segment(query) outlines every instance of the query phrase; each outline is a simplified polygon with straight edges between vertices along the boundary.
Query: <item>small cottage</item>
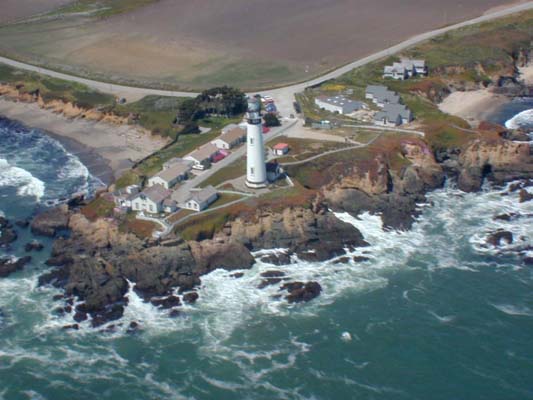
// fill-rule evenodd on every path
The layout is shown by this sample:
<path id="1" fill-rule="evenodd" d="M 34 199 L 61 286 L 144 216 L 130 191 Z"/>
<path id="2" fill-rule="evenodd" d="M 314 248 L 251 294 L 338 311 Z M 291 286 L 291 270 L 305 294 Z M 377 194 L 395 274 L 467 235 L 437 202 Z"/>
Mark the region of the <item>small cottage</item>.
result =
<path id="1" fill-rule="evenodd" d="M 278 143 L 272 147 L 274 154 L 278 156 L 282 156 L 288 153 L 289 151 L 289 145 L 286 143 Z"/>
<path id="2" fill-rule="evenodd" d="M 157 184 L 148 188 L 134 196 L 131 201 L 133 211 L 144 211 L 155 214 L 163 211 L 163 204 L 164 200 L 170 196 L 171 192 L 161 185 Z"/>
<path id="3" fill-rule="evenodd" d="M 202 211 L 210 206 L 214 202 L 218 199 L 218 194 L 216 190 L 213 186 L 209 186 L 201 190 L 194 192 L 192 192 L 190 197 L 185 203 L 184 208 L 195 211 Z"/>
<path id="4" fill-rule="evenodd" d="M 163 170 L 148 180 L 148 186 L 150 187 L 156 185 L 162 185 L 165 189 L 169 189 L 179 182 L 187 178 L 187 174 L 192 169 L 187 164 L 179 163 L 175 163 L 167 169 Z"/>

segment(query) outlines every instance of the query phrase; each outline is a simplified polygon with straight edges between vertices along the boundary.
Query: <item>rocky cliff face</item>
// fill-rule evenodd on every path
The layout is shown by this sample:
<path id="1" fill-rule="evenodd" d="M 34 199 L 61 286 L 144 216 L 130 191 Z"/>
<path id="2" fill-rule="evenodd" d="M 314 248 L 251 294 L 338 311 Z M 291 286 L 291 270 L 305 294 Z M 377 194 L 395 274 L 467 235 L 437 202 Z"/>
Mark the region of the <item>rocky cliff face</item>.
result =
<path id="1" fill-rule="evenodd" d="M 351 172 L 343 177 L 339 182 L 324 188 L 323 192 L 326 199 L 333 208 L 347 211 L 353 214 L 358 214 L 364 211 L 381 214 L 385 226 L 401 229 L 408 229 L 414 220 L 416 213 L 416 204 L 425 200 L 425 192 L 442 186 L 444 182 L 444 173 L 442 168 L 436 161 L 428 147 L 422 141 L 404 141 L 401 147 L 401 154 L 403 166 L 399 168 L 391 168 L 391 162 L 384 156 L 376 157 L 371 163 L 367 163 L 362 166 L 355 165 Z"/>
<path id="2" fill-rule="evenodd" d="M 317 205 L 314 210 L 301 208 L 285 210 L 281 213 L 258 212 L 253 221 L 238 219 L 228 224 L 213 239 L 199 242 L 186 242 L 176 237 L 162 242 L 142 240 L 131 234 L 120 232 L 117 224 L 103 219 L 92 222 L 79 213 L 66 213 L 63 207 L 46 212 L 46 217 L 38 217 L 32 226 L 42 226 L 42 234 L 51 234 L 52 221 L 67 221 L 70 236 L 56 239 L 48 264 L 57 267 L 40 278 L 40 284 L 51 284 L 64 289 L 67 298 L 75 297 L 84 302 L 77 307 L 75 318 L 80 321 L 86 319 L 89 313 L 95 326 L 121 317 L 127 301 L 126 294 L 132 283 L 138 294 L 155 305 L 173 307 L 179 304 L 181 300 L 171 293 L 177 288 L 182 292 L 190 291 L 200 283 L 200 277 L 220 267 L 229 270 L 250 268 L 255 262 L 250 251 L 256 249 L 285 247 L 307 260 L 323 260 L 345 253 L 344 248 L 366 245 L 360 233 L 355 228 L 338 220 L 323 207 Z"/>
<path id="3" fill-rule="evenodd" d="M 520 142 L 505 140 L 500 140 L 491 142 L 480 140 L 476 140 L 464 149 L 458 158 L 458 185 L 460 189 L 469 192 L 480 190 L 483 180 L 487 178 L 498 184 L 517 179 L 528 178 L 533 177 L 533 164 L 532 151 L 528 142 Z"/>
<path id="4" fill-rule="evenodd" d="M 107 113 L 94 109 L 89 109 L 81 107 L 70 102 L 66 102 L 59 100 L 51 100 L 45 101 L 41 95 L 37 92 L 28 93 L 23 91 L 21 88 L 3 84 L 0 84 L 0 96 L 3 96 L 7 99 L 27 103 L 36 103 L 40 108 L 48 110 L 54 113 L 63 115 L 67 118 L 81 118 L 93 121 L 98 121 L 120 125 L 129 123 L 129 118 L 115 115 L 111 113 Z"/>
<path id="5" fill-rule="evenodd" d="M 267 210 L 259 210 L 254 217 L 245 219 L 239 218 L 225 225 L 222 231 L 215 235 L 213 242 L 226 243 L 239 243 L 252 250 L 280 248 L 287 249 L 289 254 L 296 253 L 299 258 L 314 261 L 323 261 L 339 255 L 345 254 L 345 248 L 361 247 L 367 245 L 359 231 L 352 226 L 339 220 L 320 203 L 316 203 L 312 209 L 300 207 L 286 209 L 280 213 L 274 213 Z"/>

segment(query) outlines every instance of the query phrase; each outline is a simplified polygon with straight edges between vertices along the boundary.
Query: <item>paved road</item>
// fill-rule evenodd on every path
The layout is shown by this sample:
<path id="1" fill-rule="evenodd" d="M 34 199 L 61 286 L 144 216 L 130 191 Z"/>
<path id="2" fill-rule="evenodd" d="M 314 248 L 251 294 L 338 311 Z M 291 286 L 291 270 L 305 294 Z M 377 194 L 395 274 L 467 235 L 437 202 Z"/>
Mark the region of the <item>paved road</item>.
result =
<path id="1" fill-rule="evenodd" d="M 394 54 L 414 45 L 449 31 L 475 24 L 485 22 L 519 12 L 533 9 L 533 0 L 529 2 L 512 6 L 466 21 L 428 32 L 415 36 L 394 46 L 353 62 L 317 78 L 301 83 L 277 89 L 262 91 L 258 92 L 263 95 L 269 95 L 275 99 L 279 110 L 284 117 L 294 112 L 293 107 L 294 95 L 308 87 L 320 84 L 328 80 L 336 78 L 353 69 Z M 192 97 L 198 93 L 175 91 L 170 91 L 119 85 L 96 81 L 66 74 L 9 59 L 4 57 L 0 57 L 0 62 L 15 67 L 40 73 L 65 80 L 81 83 L 98 90 L 111 93 L 132 100 L 147 95 L 155 95 L 179 97 Z"/>

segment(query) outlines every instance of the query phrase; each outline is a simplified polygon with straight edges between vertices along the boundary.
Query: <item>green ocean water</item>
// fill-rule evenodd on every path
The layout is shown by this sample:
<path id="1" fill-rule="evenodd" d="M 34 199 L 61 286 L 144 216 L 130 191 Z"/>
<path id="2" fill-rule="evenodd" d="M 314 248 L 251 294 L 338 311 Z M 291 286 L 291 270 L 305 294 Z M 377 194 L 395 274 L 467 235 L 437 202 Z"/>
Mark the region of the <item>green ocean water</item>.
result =
<path id="1" fill-rule="evenodd" d="M 131 291 L 125 316 L 113 332 L 94 331 L 84 322 L 80 331 L 65 331 L 61 327 L 72 322 L 70 315 L 60 316 L 52 311 L 63 303 L 51 300 L 58 290 L 37 287 L 37 277 L 48 268 L 44 264 L 51 246 L 36 256 L 26 270 L 0 281 L 0 399 L 80 399 L 496 399 L 533 399 L 533 267 L 522 265 L 523 254 L 532 254 L 533 202 L 519 203 L 517 193 L 502 197 L 505 188 L 486 188 L 482 194 L 463 194 L 451 186 L 431 194 L 421 216 L 411 232 L 383 232 L 378 216 L 363 215 L 359 220 L 342 213 L 337 216 L 357 226 L 371 246 L 353 254 L 370 258 L 366 263 L 298 263 L 278 268 L 259 262 L 239 280 L 220 270 L 204 277 L 198 305 L 185 307 L 176 319 L 144 303 Z M 5 123 L 0 128 L 0 176 L 0 210 L 13 221 L 26 216 L 43 202 L 52 202 L 83 186 L 90 185 L 90 176 L 73 160 L 66 171 L 66 150 L 49 141 L 40 142 L 41 133 Z M 279 268 L 295 280 L 317 280 L 325 289 L 320 297 L 309 304 L 292 306 L 272 297 L 279 292 L 276 286 L 258 290 L 261 272 Z M 500 228 L 513 232 L 515 242 L 497 249 L 485 244 L 488 233 Z M 7 254 L 23 256 L 23 245 L 33 238 L 29 232 L 20 230 L 20 240 Z M 28 156 L 19 150 L 32 140 L 36 151 Z M 493 220 L 495 214 L 516 213 L 511 221 Z M 142 329 L 136 333 L 127 333 L 129 322 L 137 321 Z M 19 139 L 14 140 L 13 131 L 18 130 Z"/>

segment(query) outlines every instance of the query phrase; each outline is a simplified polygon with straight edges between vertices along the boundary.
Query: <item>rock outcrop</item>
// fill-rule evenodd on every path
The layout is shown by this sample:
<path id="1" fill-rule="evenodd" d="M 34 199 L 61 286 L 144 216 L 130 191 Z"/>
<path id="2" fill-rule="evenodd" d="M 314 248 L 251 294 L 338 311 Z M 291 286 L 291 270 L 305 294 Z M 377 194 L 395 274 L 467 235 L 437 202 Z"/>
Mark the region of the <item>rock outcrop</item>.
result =
<path id="1" fill-rule="evenodd" d="M 29 256 L 19 258 L 0 258 L 0 277 L 6 277 L 10 275 L 15 272 L 22 270 L 27 263 L 31 261 L 31 257 Z"/>
<path id="2" fill-rule="evenodd" d="M 10 222 L 6 219 L 0 216 L 0 248 L 5 247 L 17 240 L 18 236 L 16 232 Z"/>
<path id="3" fill-rule="evenodd" d="M 443 186 L 445 177 L 443 169 L 436 161 L 431 151 L 423 142 L 406 140 L 402 143 L 400 157 L 404 165 L 400 168 L 391 168 L 391 162 L 383 156 L 377 157 L 371 162 L 360 165 L 356 165 L 337 183 L 325 187 L 323 191 L 325 198 L 333 208 L 343 210 L 355 215 L 365 211 L 382 215 L 384 225 L 390 227 L 398 229 L 409 229 L 416 215 L 416 204 L 424 201 L 426 192 Z"/>
<path id="4" fill-rule="evenodd" d="M 504 140 L 488 141 L 479 139 L 474 141 L 464 149 L 458 159 L 459 166 L 458 185 L 460 189 L 467 192 L 479 191 L 486 177 L 496 184 L 502 184 L 506 182 L 518 179 L 533 178 L 533 159 L 529 143 Z"/>
<path id="5" fill-rule="evenodd" d="M 177 238 L 159 243 L 141 239 L 131 234 L 120 232 L 116 223 L 101 219 L 91 222 L 81 214 L 54 211 L 36 219 L 32 225 L 33 229 L 52 234 L 67 221 L 70 234 L 66 237 L 60 237 L 54 242 L 51 257 L 47 264 L 57 267 L 39 278 L 40 285 L 51 284 L 64 289 L 67 297 L 76 297 L 84 302 L 76 307 L 75 319 L 79 322 L 91 315 L 93 325 L 98 326 L 112 319 L 120 318 L 128 301 L 127 294 L 131 287 L 146 300 L 161 308 L 174 308 L 183 303 L 194 303 L 199 295 L 190 290 L 199 285 L 201 276 L 218 268 L 229 270 L 250 268 L 255 262 L 250 250 L 259 249 L 285 247 L 302 258 L 312 260 L 323 260 L 345 253 L 345 247 L 366 246 L 362 236 L 355 228 L 340 221 L 324 208 L 318 207 L 314 210 L 303 208 L 289 208 L 280 213 L 261 211 L 251 220 L 237 219 L 229 223 L 212 239 L 199 242 L 186 242 Z M 316 287 L 303 288 L 305 293 L 294 293 L 294 299 L 309 297 L 311 292 L 317 294 Z M 181 293 L 186 292 L 181 300 L 172 293 L 177 287 Z"/>
<path id="6" fill-rule="evenodd" d="M 60 231 L 68 228 L 70 213 L 68 206 L 65 204 L 49 210 L 47 210 L 37 215 L 33 220 L 31 224 L 31 230 L 33 234 L 38 235 L 53 237 Z"/>

